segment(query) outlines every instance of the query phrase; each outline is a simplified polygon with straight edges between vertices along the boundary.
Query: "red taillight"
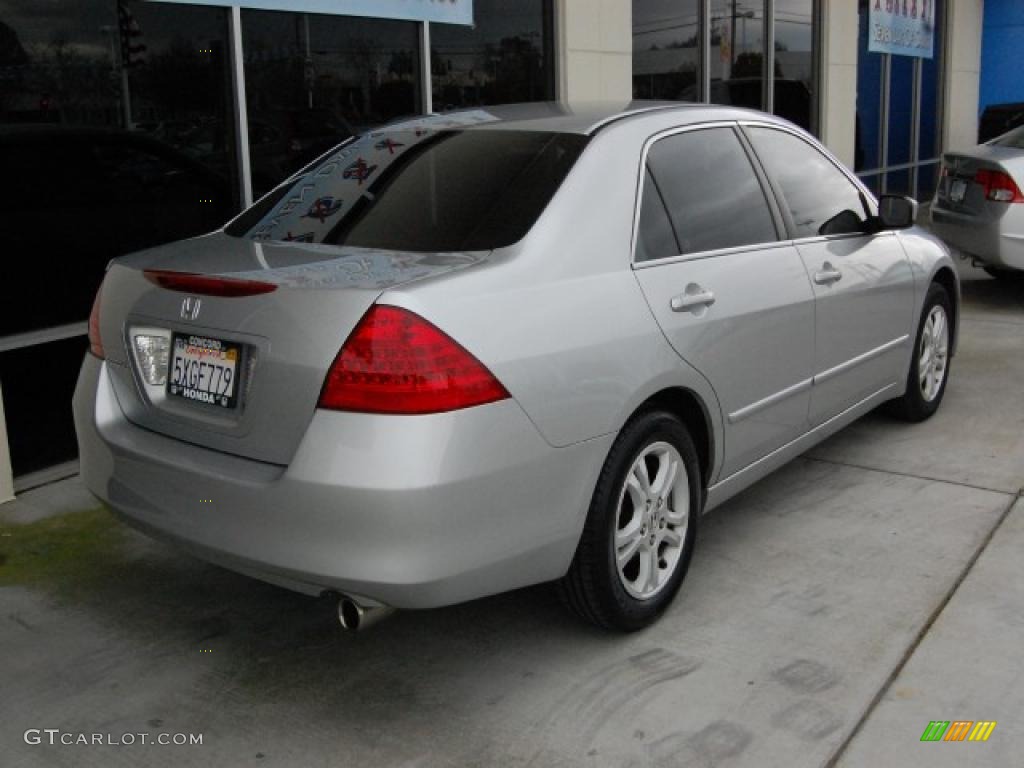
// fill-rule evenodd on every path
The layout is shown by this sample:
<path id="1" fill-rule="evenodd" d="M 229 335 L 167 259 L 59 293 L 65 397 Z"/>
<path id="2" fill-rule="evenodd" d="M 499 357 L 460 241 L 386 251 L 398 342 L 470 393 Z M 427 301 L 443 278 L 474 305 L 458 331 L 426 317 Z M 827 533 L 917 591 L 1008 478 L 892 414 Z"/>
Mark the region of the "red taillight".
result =
<path id="1" fill-rule="evenodd" d="M 102 343 L 100 332 L 100 310 L 102 286 L 97 291 L 92 307 L 88 323 L 88 336 L 91 353 L 101 359 L 105 359 L 105 354 Z"/>
<path id="2" fill-rule="evenodd" d="M 509 397 L 508 392 L 486 367 L 450 337 L 421 317 L 407 310 L 390 306 L 376 305 L 367 312 L 345 342 L 328 372 L 318 405 L 325 409 L 394 414 L 423 414 L 445 412 L 489 403 Z"/>
<path id="3" fill-rule="evenodd" d="M 169 290 L 203 295 L 232 298 L 266 294 L 276 290 L 277 285 L 261 281 L 213 276 L 192 273 L 150 269 L 144 271 L 144 276 L 151 282 Z"/>
<path id="4" fill-rule="evenodd" d="M 1012 177 L 1000 170 L 980 169 L 975 176 L 975 182 L 983 186 L 986 199 L 997 202 L 1016 203 L 1024 203 L 1024 196 Z"/>

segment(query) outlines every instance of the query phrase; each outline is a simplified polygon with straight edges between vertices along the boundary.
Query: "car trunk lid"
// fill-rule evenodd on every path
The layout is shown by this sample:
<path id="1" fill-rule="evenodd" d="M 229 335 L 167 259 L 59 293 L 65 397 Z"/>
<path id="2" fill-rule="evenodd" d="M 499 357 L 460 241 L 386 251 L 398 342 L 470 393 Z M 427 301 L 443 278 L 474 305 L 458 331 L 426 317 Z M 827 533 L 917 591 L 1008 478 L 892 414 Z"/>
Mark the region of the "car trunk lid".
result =
<path id="1" fill-rule="evenodd" d="M 979 172 L 997 172 L 1006 173 L 1016 178 L 1010 166 L 1017 166 L 1021 151 L 1006 148 L 983 145 L 968 153 L 948 153 L 943 156 L 942 172 L 937 191 L 937 195 L 943 206 L 959 213 L 978 216 L 984 212 L 987 204 L 984 176 L 979 177 Z"/>
<path id="2" fill-rule="evenodd" d="M 346 337 L 384 290 L 418 280 L 439 277 L 481 262 L 487 253 L 413 253 L 295 243 L 259 243 L 218 233 L 119 259 L 109 271 L 101 292 L 99 326 L 118 399 L 128 419 L 144 428 L 208 448 L 276 464 L 289 463 L 313 415 L 326 373 Z M 162 366 L 172 374 L 170 382 L 147 378 L 145 353 L 139 339 L 165 338 L 170 357 Z M 177 387 L 174 371 L 176 346 L 182 364 L 216 346 L 200 377 L 178 377 L 177 381 L 197 386 Z M 229 375 L 217 367 L 233 369 L 227 386 L 221 386 Z M 202 276 L 197 279 L 175 280 L 183 274 Z"/>

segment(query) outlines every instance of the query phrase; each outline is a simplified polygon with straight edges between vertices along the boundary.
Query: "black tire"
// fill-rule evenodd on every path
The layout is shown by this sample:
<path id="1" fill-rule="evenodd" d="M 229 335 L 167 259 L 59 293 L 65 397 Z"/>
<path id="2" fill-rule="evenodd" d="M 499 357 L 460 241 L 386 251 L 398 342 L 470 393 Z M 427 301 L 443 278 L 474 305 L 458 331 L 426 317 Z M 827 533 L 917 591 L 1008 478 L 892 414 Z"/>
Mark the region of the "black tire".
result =
<path id="1" fill-rule="evenodd" d="M 949 377 L 949 371 L 952 355 L 947 354 L 943 375 L 937 394 L 929 401 L 924 395 L 919 379 L 918 370 L 926 321 L 934 307 L 941 306 L 945 312 L 948 328 L 949 347 L 951 351 L 954 318 L 951 299 L 945 288 L 937 283 L 932 283 L 927 293 L 915 340 L 909 368 L 907 373 L 906 390 L 903 396 L 890 402 L 889 409 L 894 416 L 910 422 L 921 422 L 931 417 L 937 410 L 942 401 Z"/>
<path id="2" fill-rule="evenodd" d="M 1024 271 L 1001 267 L 985 266 L 983 268 L 985 272 L 995 279 L 1007 282 L 1020 283 L 1024 282 Z"/>
<path id="3" fill-rule="evenodd" d="M 697 526 L 703 506 L 704 492 L 696 449 L 687 428 L 673 415 L 665 411 L 653 410 L 638 414 L 627 423 L 617 438 L 604 464 L 592 499 L 584 529 L 569 571 L 559 584 L 559 593 L 566 605 L 580 617 L 603 628 L 630 631 L 638 630 L 654 622 L 670 603 L 681 585 L 692 558 Z M 641 599 L 629 593 L 620 575 L 616 560 L 615 537 L 621 514 L 620 503 L 627 478 L 638 458 L 657 443 L 666 443 L 675 449 L 686 472 L 689 491 L 687 521 L 679 553 L 672 570 L 652 597 Z M 666 513 L 679 503 L 674 499 L 669 505 L 666 492 Z"/>

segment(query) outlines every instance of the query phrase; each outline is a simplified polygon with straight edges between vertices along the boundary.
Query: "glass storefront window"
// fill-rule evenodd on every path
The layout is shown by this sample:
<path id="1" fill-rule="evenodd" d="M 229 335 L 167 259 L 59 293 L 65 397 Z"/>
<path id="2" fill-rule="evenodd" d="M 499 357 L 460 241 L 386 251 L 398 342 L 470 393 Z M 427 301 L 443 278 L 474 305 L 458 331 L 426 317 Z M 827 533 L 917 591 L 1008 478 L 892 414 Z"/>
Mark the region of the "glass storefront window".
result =
<path id="1" fill-rule="evenodd" d="M 240 207 L 233 98 L 231 88 L 227 18 L 224 10 L 197 6 L 185 8 L 135 0 L 124 4 L 136 21 L 140 33 L 139 40 L 147 48 L 128 69 L 128 89 L 134 130 L 173 148 L 216 175 L 219 186 L 196 198 L 211 201 L 202 205 L 208 215 L 202 226 L 187 227 L 192 235 L 218 227 Z M 168 231 L 165 224 L 160 241 L 184 237 L 179 231 Z M 131 166 L 132 154 L 124 153 L 119 159 Z"/>
<path id="2" fill-rule="evenodd" d="M 703 82 L 708 102 L 763 110 L 768 94 L 772 100 L 774 112 L 808 130 L 816 131 L 816 46 L 817 0 L 776 0 L 769 27 L 765 23 L 765 0 L 711 0 L 708 4 L 709 18 L 702 22 L 702 0 L 633 0 L 633 98 L 690 101 L 700 101 Z M 773 69 L 766 85 L 769 34 L 774 38 Z M 702 56 L 701 41 L 708 40 L 708 51 Z M 701 71 L 706 60 L 708 72 Z"/>
<path id="3" fill-rule="evenodd" d="M 886 160 L 888 166 L 906 165 L 911 159 L 911 147 L 913 120 L 913 100 L 914 59 L 903 56 L 891 56 L 889 87 L 890 98 L 888 120 L 888 149 Z M 913 193 L 911 182 L 912 174 L 907 168 L 887 173 L 885 187 L 886 193 L 909 195 Z"/>
<path id="4" fill-rule="evenodd" d="M 442 112 L 463 107 L 550 100 L 554 98 L 554 74 L 551 45 L 552 0 L 474 0 L 475 25 L 471 27 L 441 24 L 430 24 L 432 97 L 434 112 Z"/>
<path id="5" fill-rule="evenodd" d="M 774 113 L 810 131 L 815 127 L 814 113 L 815 95 L 815 9 L 813 0 L 775 0 L 774 55 Z"/>
<path id="6" fill-rule="evenodd" d="M 632 32 L 633 36 L 633 97 L 639 99 L 697 101 L 699 97 L 698 75 L 700 30 L 698 0 L 636 0 L 633 4 Z"/>
<path id="7" fill-rule="evenodd" d="M 346 138 L 379 124 L 420 112 L 420 62 L 418 25 L 412 22 L 267 11 L 242 10 L 242 20 L 250 157 L 254 194 L 257 198 L 295 171 Z"/>
<path id="8" fill-rule="evenodd" d="M 10 253 L 33 253 L 32 267 L 14 259 L 6 261 L 0 308 L 0 336 L 86 320 L 106 263 L 115 256 L 216 229 L 237 210 L 234 155 L 223 148 L 234 145 L 225 56 L 227 30 L 224 10 L 205 7 L 171 8 L 154 3 L 132 2 L 119 4 L 138 26 L 137 44 L 147 48 L 133 56 L 132 66 L 123 69 L 118 35 L 118 3 L 100 0 L 55 4 L 44 25 L 28 3 L 22 11 L 6 11 L 0 20 L 17 64 L 3 67 L 0 82 L 0 167 L 21 185 L 8 185 L 0 195 L 5 211 L 20 223 L 4 233 Z M 61 272 L 63 278 L 50 286 L 47 301 L 28 304 L 14 300 L 22 269 L 35 269 L 42 262 Z"/>
<path id="9" fill-rule="evenodd" d="M 913 99 L 914 59 L 903 56 L 892 56 L 890 65 L 888 131 L 888 150 L 886 158 L 888 166 L 906 164 L 911 160 L 911 135 L 913 119 Z"/>
<path id="10" fill-rule="evenodd" d="M 932 32 L 935 36 L 934 58 L 928 59 L 876 53 L 868 50 L 868 0 L 859 0 L 859 32 L 855 168 L 875 192 L 914 195 L 920 200 L 929 199 L 934 191 L 938 169 L 935 162 L 939 143 L 939 117 L 943 16 L 943 3 L 936 0 L 932 6 L 936 21 Z M 914 81 L 919 75 L 921 84 L 915 99 Z M 888 88 L 888 107 L 884 95 Z M 914 126 L 915 112 L 919 121 Z"/>
<path id="11" fill-rule="evenodd" d="M 225 9 L 121 0 L 78 0 L 74 2 L 0 4 L 0 167 L 13 182 L 0 191 L 0 203 L 16 226 L 5 228 L 5 258 L 0 289 L 0 336 L 19 347 L 0 354 L 0 369 L 13 468 L 17 476 L 73 458 L 76 450 L 69 403 L 86 343 L 73 324 L 84 324 L 108 260 L 123 254 L 216 229 L 237 210 L 232 105 L 227 66 L 227 17 Z M 132 25 L 130 66 L 124 66 L 118 28 L 123 21 Z M 40 344 L 34 332 L 70 325 L 57 333 L 58 340 Z M 26 300 L 41 283 L 40 269 L 46 270 L 45 292 Z"/>
<path id="12" fill-rule="evenodd" d="M 710 102 L 759 109 L 763 107 L 764 51 L 764 4 L 758 0 L 711 0 L 711 13 Z"/>
<path id="13" fill-rule="evenodd" d="M 939 116 L 942 45 L 935 45 L 935 54 L 932 59 L 924 59 L 921 63 L 921 117 L 918 156 L 919 161 L 928 162 L 936 159 L 939 153 L 939 147 L 941 126 Z M 930 199 L 934 193 L 938 180 L 939 165 L 936 161 L 921 166 L 918 173 L 917 188 L 919 200 Z M 935 33 L 943 28 L 943 6 L 941 2 L 935 5 Z"/>
<path id="14" fill-rule="evenodd" d="M 868 52 L 868 41 L 869 27 L 866 0 L 861 0 L 858 35 L 857 86 L 855 140 L 855 171 L 879 168 L 880 162 L 880 138 L 882 79 L 882 55 Z"/>

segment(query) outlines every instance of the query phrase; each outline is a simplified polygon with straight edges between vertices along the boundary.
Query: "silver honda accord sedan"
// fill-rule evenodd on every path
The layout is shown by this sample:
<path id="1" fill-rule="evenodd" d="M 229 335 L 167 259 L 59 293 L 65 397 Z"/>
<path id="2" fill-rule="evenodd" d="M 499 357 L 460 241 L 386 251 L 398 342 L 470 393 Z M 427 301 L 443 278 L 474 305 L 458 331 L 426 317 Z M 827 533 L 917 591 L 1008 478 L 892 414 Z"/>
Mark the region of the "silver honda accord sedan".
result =
<path id="1" fill-rule="evenodd" d="M 1024 278 L 1024 168 L 1024 127 L 1020 127 L 968 151 L 944 154 L 942 162 L 941 176 L 931 208 L 933 230 L 949 244 L 980 262 L 989 273 L 996 277 Z"/>
<path id="2" fill-rule="evenodd" d="M 91 491 L 131 524 L 232 569 L 303 592 L 337 596 L 342 623 L 351 628 L 380 610 L 439 606 L 555 580 L 569 608 L 598 625 L 630 631 L 652 623 L 674 598 L 691 560 L 700 516 L 879 404 L 912 421 L 931 417 L 942 400 L 956 339 L 960 286 L 946 247 L 913 225 L 914 204 L 902 197 L 876 199 L 811 136 L 783 120 L 756 112 L 712 106 L 638 103 L 577 109 L 548 104 L 475 110 L 392 125 L 343 144 L 291 178 L 216 233 L 116 259 L 107 271 L 90 320 L 90 341 L 74 400 L 83 479 Z"/>

